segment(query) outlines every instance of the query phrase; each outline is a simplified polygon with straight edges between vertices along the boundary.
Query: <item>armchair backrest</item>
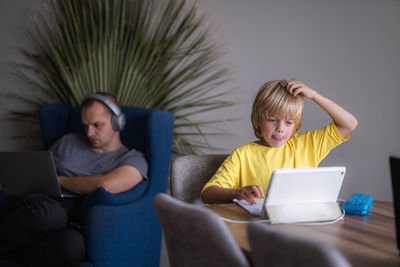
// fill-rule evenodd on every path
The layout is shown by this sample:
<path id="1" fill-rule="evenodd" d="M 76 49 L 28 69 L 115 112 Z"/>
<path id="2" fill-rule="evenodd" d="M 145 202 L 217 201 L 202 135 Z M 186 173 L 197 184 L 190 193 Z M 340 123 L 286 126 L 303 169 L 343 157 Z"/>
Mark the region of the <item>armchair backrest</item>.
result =
<path id="1" fill-rule="evenodd" d="M 249 264 L 244 254 L 236 242 L 225 222 L 219 219 L 217 214 L 208 208 L 183 202 L 166 194 L 156 194 L 155 201 L 155 208 L 163 230 L 169 258 L 171 266 L 178 267 L 190 266 L 194 267 L 198 266 L 243 267 L 248 267 Z"/>
<path id="2" fill-rule="evenodd" d="M 70 133 L 78 133 L 85 134 L 81 119 L 81 107 L 72 107 L 64 104 L 54 103 L 43 106 L 40 112 L 40 120 L 44 144 L 46 149 L 50 147 L 53 143 L 64 135 Z M 155 112 L 166 112 L 168 111 L 153 110 L 126 106 L 122 106 L 121 109 L 126 117 L 126 127 L 121 133 L 121 137 L 122 143 L 131 149 L 134 148 L 146 154 L 146 141 L 150 133 L 148 131 L 149 116 Z"/>
<path id="3" fill-rule="evenodd" d="M 170 172 L 170 191 L 172 196 L 182 201 L 190 203 L 200 202 L 200 194 L 203 187 L 215 173 L 222 163 L 227 158 L 228 154 L 209 154 L 205 155 L 199 155 L 181 156 L 172 160 Z"/>
<path id="4" fill-rule="evenodd" d="M 274 267 L 284 267 L 297 266 L 301 267 L 312 266 L 339 267 L 347 267 L 351 266 L 345 257 L 336 249 L 326 244 L 318 242 L 302 237 L 284 232 L 278 228 L 273 226 L 257 223 L 249 223 L 247 230 L 249 243 L 251 248 L 250 257 L 255 267 L 269 266 Z"/>

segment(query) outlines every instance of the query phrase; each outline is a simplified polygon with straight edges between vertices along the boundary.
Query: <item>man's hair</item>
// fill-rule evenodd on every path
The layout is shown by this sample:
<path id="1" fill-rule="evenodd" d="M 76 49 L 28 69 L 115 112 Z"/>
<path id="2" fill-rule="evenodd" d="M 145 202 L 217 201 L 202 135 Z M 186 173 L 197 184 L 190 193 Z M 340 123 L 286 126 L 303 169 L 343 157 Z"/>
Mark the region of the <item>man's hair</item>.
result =
<path id="1" fill-rule="evenodd" d="M 259 90 L 253 103 L 251 115 L 251 119 L 254 133 L 257 138 L 262 139 L 261 126 L 262 124 L 267 118 L 277 116 L 284 116 L 294 120 L 295 126 L 294 134 L 301 128 L 302 118 L 303 117 L 304 101 L 301 95 L 294 97 L 287 91 L 288 80 L 272 80 L 265 83 Z"/>
<path id="2" fill-rule="evenodd" d="M 113 113 L 111 109 L 106 105 L 102 102 L 94 99 L 89 99 L 85 101 L 84 101 L 81 106 L 82 109 L 91 107 L 94 103 L 94 102 L 98 102 L 102 104 L 105 108 L 106 112 L 111 116 L 113 115 Z M 106 92 L 98 92 L 94 93 L 97 94 L 102 95 L 106 97 L 112 102 L 119 108 L 120 108 L 119 102 L 117 100 L 115 96 L 110 93 Z"/>

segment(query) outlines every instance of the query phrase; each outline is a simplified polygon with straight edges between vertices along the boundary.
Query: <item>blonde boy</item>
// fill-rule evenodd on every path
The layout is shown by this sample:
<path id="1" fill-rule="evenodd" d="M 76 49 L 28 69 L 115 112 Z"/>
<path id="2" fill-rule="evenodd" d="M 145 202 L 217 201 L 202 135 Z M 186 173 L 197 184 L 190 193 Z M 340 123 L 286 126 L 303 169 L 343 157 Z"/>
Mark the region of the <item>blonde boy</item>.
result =
<path id="1" fill-rule="evenodd" d="M 298 81 L 274 80 L 266 83 L 261 87 L 253 103 L 251 119 L 255 135 L 259 140 L 240 146 L 233 151 L 202 190 L 201 197 L 204 202 L 210 204 L 218 202 L 228 202 L 234 199 L 245 200 L 251 204 L 255 203 L 255 198 L 262 197 L 268 186 L 273 169 L 281 168 L 317 167 L 324 157 L 335 147 L 347 139 L 349 135 L 356 127 L 358 123 L 356 118 L 346 110 L 309 87 Z M 325 127 L 314 131 L 309 131 L 297 134 L 302 122 L 304 102 L 303 97 L 312 100 L 328 113 L 333 121 Z"/>

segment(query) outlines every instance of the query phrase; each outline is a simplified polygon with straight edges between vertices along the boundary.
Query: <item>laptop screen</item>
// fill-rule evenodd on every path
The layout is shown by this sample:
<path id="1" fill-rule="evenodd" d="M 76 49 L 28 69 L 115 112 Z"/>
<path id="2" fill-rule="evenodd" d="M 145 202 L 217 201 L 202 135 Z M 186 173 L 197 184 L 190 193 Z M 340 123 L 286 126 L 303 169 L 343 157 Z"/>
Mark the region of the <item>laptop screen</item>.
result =
<path id="1" fill-rule="evenodd" d="M 57 175 L 51 152 L 47 151 L 28 151 L 24 152 L 0 152 L 0 179 L 3 191 L 6 196 L 22 196 L 36 192 L 41 192 L 53 197 L 57 197 L 61 196 L 60 187 L 58 183 Z"/>
<path id="2" fill-rule="evenodd" d="M 400 249 L 400 158 L 392 157 L 390 157 L 390 168 L 392 185 L 393 199 L 394 207 L 395 223 L 396 229 L 397 247 L 399 251 Z"/>

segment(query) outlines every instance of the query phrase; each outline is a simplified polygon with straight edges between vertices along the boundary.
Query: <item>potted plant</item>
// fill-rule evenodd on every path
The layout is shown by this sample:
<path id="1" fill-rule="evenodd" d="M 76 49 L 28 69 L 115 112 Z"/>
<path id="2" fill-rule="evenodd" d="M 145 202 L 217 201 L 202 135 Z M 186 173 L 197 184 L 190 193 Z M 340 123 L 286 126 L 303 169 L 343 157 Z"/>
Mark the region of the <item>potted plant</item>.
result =
<path id="1" fill-rule="evenodd" d="M 154 109 L 163 109 L 171 111 L 175 116 L 173 150 L 174 154 L 191 154 L 201 152 L 201 148 L 216 148 L 207 142 L 207 135 L 221 133 L 217 131 L 209 131 L 207 127 L 227 119 L 215 118 L 206 120 L 196 119 L 202 113 L 232 106 L 235 102 L 224 97 L 233 90 L 220 88 L 230 80 L 232 72 L 228 65 L 222 61 L 224 54 L 220 45 L 212 40 L 211 29 L 205 25 L 205 16 L 200 14 L 198 2 L 179 0 L 168 0 L 162 1 L 144 0 L 55 0 L 46 2 L 43 9 L 36 9 L 30 20 L 30 43 L 21 48 L 26 62 L 13 63 L 13 72 L 29 85 L 20 92 L 11 92 L 11 96 L 28 105 L 28 109 L 23 111 L 17 110 L 12 111 L 14 118 L 19 119 L 37 121 L 38 111 L 42 105 L 52 102 L 59 102 L 75 106 L 79 105 L 85 95 L 98 91 L 107 91 L 115 95 L 121 104 Z"/>

